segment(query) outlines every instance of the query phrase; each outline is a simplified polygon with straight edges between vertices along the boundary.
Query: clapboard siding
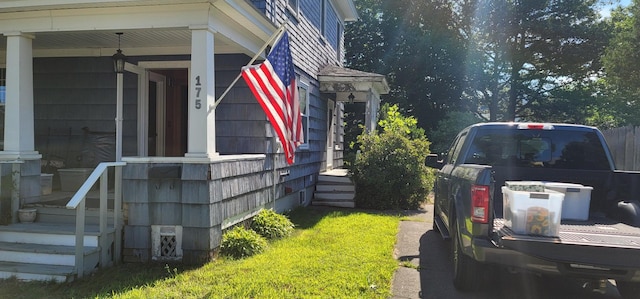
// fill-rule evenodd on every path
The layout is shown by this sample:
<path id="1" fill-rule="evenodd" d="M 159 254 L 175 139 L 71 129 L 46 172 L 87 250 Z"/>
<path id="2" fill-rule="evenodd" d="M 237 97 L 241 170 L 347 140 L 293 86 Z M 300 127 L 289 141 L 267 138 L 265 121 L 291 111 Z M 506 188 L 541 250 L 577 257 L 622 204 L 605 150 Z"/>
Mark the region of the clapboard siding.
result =
<path id="1" fill-rule="evenodd" d="M 343 24 L 338 18 L 334 8 L 328 0 L 326 5 L 327 9 L 326 20 L 325 20 L 328 36 L 323 36 L 320 28 L 321 4 L 320 0 L 300 0 L 300 12 L 296 15 L 292 15 L 286 5 L 286 0 L 266 0 L 264 1 L 252 1 L 257 8 L 263 8 L 267 17 L 277 24 L 288 23 L 288 30 L 291 42 L 291 49 L 294 61 L 299 69 L 313 78 L 316 78 L 318 71 L 323 67 L 327 65 L 342 65 L 342 61 L 338 59 L 338 53 L 342 53 L 343 44 L 342 39 L 337 37 L 338 30 L 337 26 L 343 26 Z"/>

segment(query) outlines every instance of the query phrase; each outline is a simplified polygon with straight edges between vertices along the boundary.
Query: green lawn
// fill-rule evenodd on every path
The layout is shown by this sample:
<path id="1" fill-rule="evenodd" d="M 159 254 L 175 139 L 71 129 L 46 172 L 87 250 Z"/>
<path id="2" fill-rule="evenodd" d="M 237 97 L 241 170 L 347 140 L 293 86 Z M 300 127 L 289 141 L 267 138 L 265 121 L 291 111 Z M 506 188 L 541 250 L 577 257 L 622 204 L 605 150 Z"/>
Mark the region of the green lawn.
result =
<path id="1" fill-rule="evenodd" d="M 127 264 L 100 271 L 94 275 L 69 284 L 31 283 L 21 283 L 14 280 L 0 281 L 0 298 L 386 298 L 390 297 L 391 279 L 398 264 L 392 255 L 400 217 L 373 213 L 326 209 L 306 208 L 293 211 L 289 217 L 296 225 L 296 231 L 291 237 L 271 243 L 267 251 L 259 255 L 241 260 L 220 259 L 197 268 L 190 268 L 169 264 Z"/>

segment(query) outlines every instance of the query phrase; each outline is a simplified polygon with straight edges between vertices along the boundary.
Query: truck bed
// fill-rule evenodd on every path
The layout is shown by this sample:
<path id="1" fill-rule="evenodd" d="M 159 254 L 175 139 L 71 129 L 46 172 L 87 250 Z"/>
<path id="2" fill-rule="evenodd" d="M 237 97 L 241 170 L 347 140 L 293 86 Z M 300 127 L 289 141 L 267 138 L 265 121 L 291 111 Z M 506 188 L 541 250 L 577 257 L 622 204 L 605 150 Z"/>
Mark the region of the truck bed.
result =
<path id="1" fill-rule="evenodd" d="M 498 218 L 493 221 L 494 242 L 499 246 L 519 251 L 542 259 L 557 261 L 561 263 L 566 263 L 568 267 L 590 268 L 591 267 L 606 266 L 606 268 L 593 268 L 599 270 L 627 269 L 640 267 L 640 228 L 615 221 L 605 217 L 593 217 L 587 221 L 572 221 L 562 220 L 560 229 L 559 237 L 552 237 L 516 234 L 508 227 L 504 225 L 506 219 Z"/>

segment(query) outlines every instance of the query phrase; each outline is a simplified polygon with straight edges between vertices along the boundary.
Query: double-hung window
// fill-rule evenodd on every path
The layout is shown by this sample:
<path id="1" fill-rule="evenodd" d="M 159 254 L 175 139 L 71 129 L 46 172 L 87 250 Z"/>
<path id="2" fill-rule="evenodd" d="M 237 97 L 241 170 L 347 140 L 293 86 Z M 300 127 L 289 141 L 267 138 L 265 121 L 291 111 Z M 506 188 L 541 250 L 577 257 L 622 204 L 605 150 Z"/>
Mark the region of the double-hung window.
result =
<path id="1" fill-rule="evenodd" d="M 304 137 L 304 143 L 300 147 L 301 149 L 305 149 L 309 148 L 308 142 L 309 140 L 309 86 L 305 83 L 299 81 L 298 90 L 299 101 L 300 107 L 300 111 L 302 115 L 302 126 Z"/>

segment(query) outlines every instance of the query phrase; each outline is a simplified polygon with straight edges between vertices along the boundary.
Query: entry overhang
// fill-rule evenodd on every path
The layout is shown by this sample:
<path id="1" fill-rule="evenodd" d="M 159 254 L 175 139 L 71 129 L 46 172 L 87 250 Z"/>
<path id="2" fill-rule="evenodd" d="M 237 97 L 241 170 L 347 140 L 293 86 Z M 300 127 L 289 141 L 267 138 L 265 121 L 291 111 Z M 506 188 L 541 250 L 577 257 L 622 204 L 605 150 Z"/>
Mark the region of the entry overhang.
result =
<path id="1" fill-rule="evenodd" d="M 320 85 L 320 92 L 325 93 L 331 93 L 336 95 L 336 101 L 343 102 L 367 102 L 372 91 L 375 95 L 388 94 L 390 89 L 384 75 L 365 72 L 337 66 L 327 66 L 318 73 L 318 78 Z"/>

